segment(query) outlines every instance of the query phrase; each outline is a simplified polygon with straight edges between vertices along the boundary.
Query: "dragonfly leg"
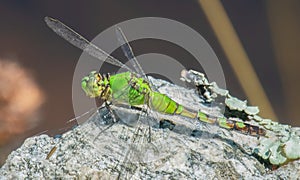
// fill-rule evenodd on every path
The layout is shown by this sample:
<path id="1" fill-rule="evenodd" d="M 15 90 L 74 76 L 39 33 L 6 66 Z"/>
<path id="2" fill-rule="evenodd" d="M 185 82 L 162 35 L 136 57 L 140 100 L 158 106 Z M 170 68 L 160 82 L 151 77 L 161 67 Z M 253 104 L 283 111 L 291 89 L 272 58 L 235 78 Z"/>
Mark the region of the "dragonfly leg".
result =
<path id="1" fill-rule="evenodd" d="M 113 121 L 114 122 L 109 125 L 109 126 L 102 130 L 101 128 L 101 130 L 94 139 L 93 142 L 94 142 L 98 139 L 101 134 L 111 127 L 117 122 L 118 122 L 118 121 L 115 116 L 115 115 L 110 106 L 112 104 L 107 102 L 109 101 L 107 101 L 103 102 L 105 103 L 105 108 L 108 110 L 112 117 Z M 101 108 L 97 109 L 100 110 L 100 109 Z"/>
<path id="2" fill-rule="evenodd" d="M 107 102 L 109 101 L 105 101 L 104 104 L 105 102 L 105 107 L 107 108 L 111 115 L 113 120 L 113 123 L 115 123 L 119 120 L 117 120 L 115 115 L 110 106 L 112 104 Z"/>

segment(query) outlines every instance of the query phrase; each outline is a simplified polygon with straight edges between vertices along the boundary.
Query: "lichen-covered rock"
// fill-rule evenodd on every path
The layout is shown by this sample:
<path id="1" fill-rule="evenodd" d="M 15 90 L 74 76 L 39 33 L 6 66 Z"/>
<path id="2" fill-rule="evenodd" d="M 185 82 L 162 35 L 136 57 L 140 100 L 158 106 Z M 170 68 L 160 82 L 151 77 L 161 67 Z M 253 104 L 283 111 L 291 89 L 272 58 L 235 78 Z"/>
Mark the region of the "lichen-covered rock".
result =
<path id="1" fill-rule="evenodd" d="M 102 108 L 86 122 L 67 132 L 60 138 L 54 138 L 44 135 L 28 138 L 21 147 L 11 153 L 6 162 L 0 169 L 0 178 L 5 179 L 119 179 L 263 179 L 297 179 L 299 170 L 299 162 L 293 162 L 274 171 L 267 168 L 257 159 L 252 154 L 253 149 L 257 147 L 261 141 L 261 137 L 257 137 L 246 135 L 209 125 L 204 125 L 199 121 L 172 115 L 163 115 L 155 113 L 146 114 L 138 110 L 112 106 L 112 110 L 118 115 L 119 122 L 112 124 L 112 117 L 106 108 Z M 188 90 L 165 82 L 152 79 L 155 84 L 159 84 L 159 91 L 164 92 L 184 105 L 190 107 L 200 107 L 215 115 L 220 113 L 218 108 L 208 107 L 202 104 L 203 100 L 192 90 Z M 178 92 L 185 98 L 178 98 Z M 140 121 L 131 121 L 135 117 Z"/>
<path id="2" fill-rule="evenodd" d="M 295 160 L 300 158 L 300 134 L 298 128 L 293 128 L 288 125 L 280 124 L 269 119 L 264 119 L 258 115 L 259 111 L 258 107 L 252 106 L 248 106 L 246 101 L 242 101 L 232 96 L 228 93 L 224 94 L 220 89 L 214 82 L 209 83 L 203 74 L 192 70 L 187 71 L 183 69 L 182 76 L 182 80 L 193 84 L 197 87 L 199 95 L 204 98 L 209 97 L 209 102 L 215 101 L 214 98 L 223 97 L 226 108 L 225 114 L 228 116 L 234 116 L 239 118 L 245 121 L 253 120 L 257 122 L 261 126 L 268 130 L 266 136 L 261 138 L 258 146 L 253 149 L 253 153 L 264 160 L 264 161 L 273 165 L 280 165 L 285 164 L 290 161 Z M 212 94 L 218 95 L 213 97 Z M 203 91 L 199 91 L 200 88 Z M 207 96 L 208 93 L 211 96 Z M 223 102 L 218 102 L 221 104 Z"/>
<path id="3" fill-rule="evenodd" d="M 295 160 L 300 158 L 300 136 L 298 135 L 297 135 L 296 131 L 299 131 L 299 128 L 284 128 L 284 131 L 276 131 L 276 133 L 272 132 L 269 133 L 268 137 L 264 138 L 261 139 L 258 146 L 252 151 L 263 159 L 268 160 L 271 164 L 276 165 L 280 165 L 288 163 L 290 161 Z M 280 127 L 280 124 L 276 125 Z M 281 136 L 277 135 L 280 134 Z"/>

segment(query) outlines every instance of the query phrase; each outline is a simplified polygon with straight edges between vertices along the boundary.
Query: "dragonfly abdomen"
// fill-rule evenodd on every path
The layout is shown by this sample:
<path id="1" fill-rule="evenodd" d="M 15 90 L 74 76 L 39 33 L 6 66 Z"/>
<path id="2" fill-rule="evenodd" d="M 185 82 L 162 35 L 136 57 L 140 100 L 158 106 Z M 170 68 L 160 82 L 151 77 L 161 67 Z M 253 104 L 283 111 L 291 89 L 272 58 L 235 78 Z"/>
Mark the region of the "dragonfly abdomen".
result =
<path id="1" fill-rule="evenodd" d="M 264 129 L 257 126 L 246 123 L 239 121 L 228 119 L 224 117 L 215 117 L 211 116 L 199 111 L 198 114 L 198 118 L 200 121 L 205 122 L 211 124 L 215 124 L 221 127 L 226 129 L 230 129 L 238 131 L 244 134 L 247 134 L 255 136 L 258 135 L 265 135 L 266 133 L 266 131 Z"/>
<path id="2" fill-rule="evenodd" d="M 149 96 L 149 103 L 148 103 L 151 108 L 152 109 L 159 112 L 169 114 L 181 115 L 187 117 L 192 118 L 196 118 L 197 114 L 196 112 L 189 111 L 188 109 L 181 105 L 176 102 L 170 98 L 166 95 L 153 91 L 152 91 Z"/>

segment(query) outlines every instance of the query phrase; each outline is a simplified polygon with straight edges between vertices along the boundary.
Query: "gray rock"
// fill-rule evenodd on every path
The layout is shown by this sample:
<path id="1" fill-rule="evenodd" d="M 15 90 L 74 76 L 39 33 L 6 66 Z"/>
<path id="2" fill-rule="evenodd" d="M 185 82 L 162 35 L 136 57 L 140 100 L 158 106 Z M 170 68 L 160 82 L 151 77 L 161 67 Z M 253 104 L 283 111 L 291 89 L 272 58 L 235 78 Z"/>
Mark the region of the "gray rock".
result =
<path id="1" fill-rule="evenodd" d="M 11 153 L 5 163 L 0 170 L 1 179 L 77 179 L 153 179 L 279 179 L 295 179 L 299 177 L 300 161 L 295 161 L 272 171 L 264 166 L 259 160 L 252 156 L 252 151 L 259 143 L 260 138 L 242 134 L 210 125 L 205 125 L 196 120 L 170 115 L 163 115 L 153 112 L 149 114 L 133 109 L 111 106 L 120 121 L 112 124 L 112 118 L 107 109 L 103 108 L 86 122 L 65 133 L 58 139 L 44 135 L 37 136 L 28 138 L 21 147 Z M 204 106 L 201 102 L 203 102 L 193 90 L 189 90 L 161 81 L 153 80 L 160 84 L 159 91 L 166 93 L 177 101 L 189 107 L 199 107 L 215 115 L 219 115 L 218 109 Z M 47 160 L 47 156 L 53 147 L 57 148 Z M 178 98 L 178 92 L 183 98 Z"/>

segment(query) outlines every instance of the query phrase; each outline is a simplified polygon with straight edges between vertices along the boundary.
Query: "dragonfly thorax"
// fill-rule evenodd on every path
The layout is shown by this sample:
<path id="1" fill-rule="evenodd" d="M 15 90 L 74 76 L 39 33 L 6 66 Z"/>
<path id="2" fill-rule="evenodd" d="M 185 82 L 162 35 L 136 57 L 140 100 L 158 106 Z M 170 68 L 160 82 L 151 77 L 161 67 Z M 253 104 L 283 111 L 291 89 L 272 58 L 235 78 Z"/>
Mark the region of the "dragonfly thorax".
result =
<path id="1" fill-rule="evenodd" d="M 85 91 L 86 95 L 92 98 L 97 97 L 99 97 L 103 99 L 108 99 L 108 98 L 110 94 L 109 81 L 109 75 L 105 76 L 103 74 L 103 76 L 95 71 L 93 71 L 89 73 L 89 75 L 82 78 L 81 85 L 83 90 Z"/>

